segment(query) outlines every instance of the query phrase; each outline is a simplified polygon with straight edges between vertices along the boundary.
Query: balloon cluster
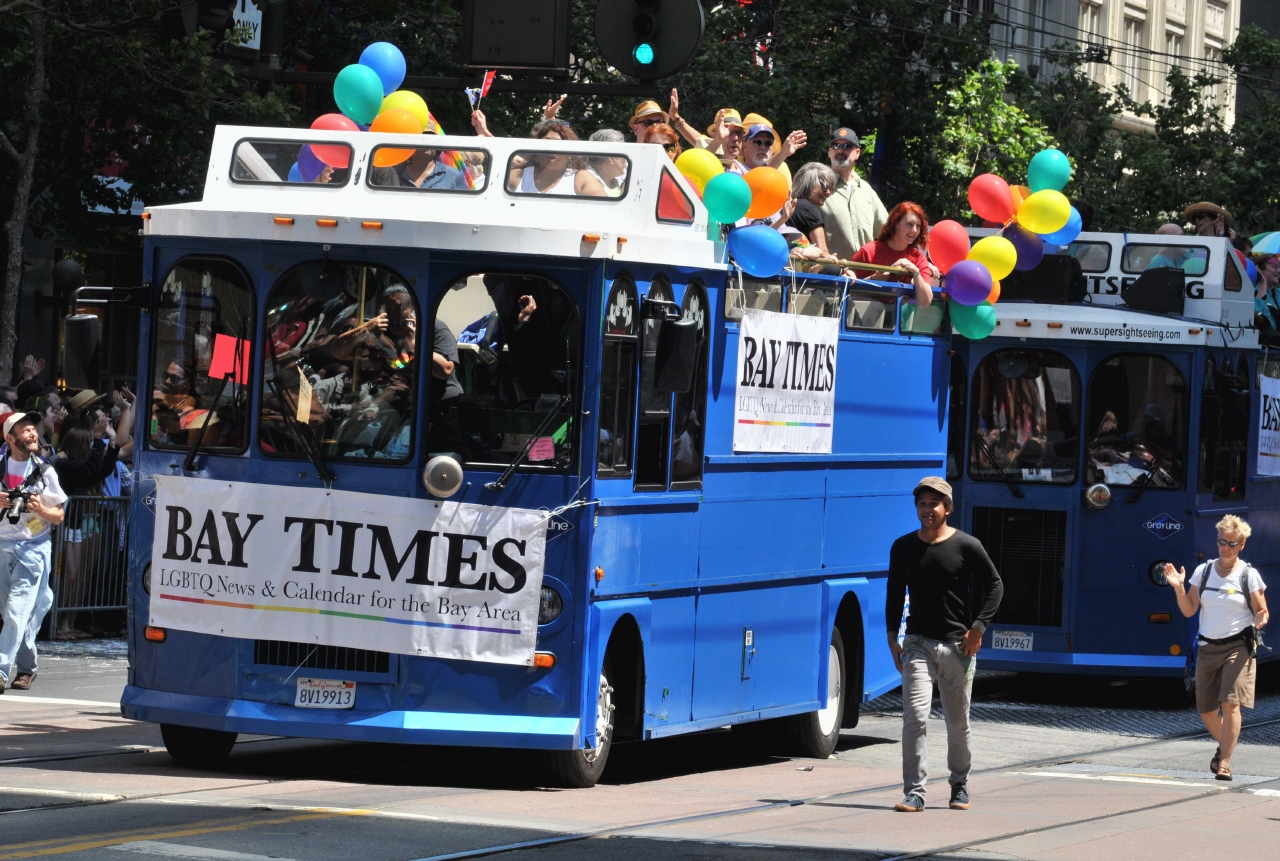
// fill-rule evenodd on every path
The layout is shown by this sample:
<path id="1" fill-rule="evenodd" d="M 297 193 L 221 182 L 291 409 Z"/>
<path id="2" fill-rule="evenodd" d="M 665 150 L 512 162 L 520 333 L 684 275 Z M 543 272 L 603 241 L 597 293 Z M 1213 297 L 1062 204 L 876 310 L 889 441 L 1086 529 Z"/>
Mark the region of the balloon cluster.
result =
<path id="1" fill-rule="evenodd" d="M 945 276 L 945 289 L 951 301 L 951 320 L 956 331 L 971 339 L 981 339 L 992 333 L 997 319 L 993 306 L 1000 296 L 1000 281 L 1015 270 L 1028 271 L 1038 266 L 1044 254 L 1074 241 L 1082 230 L 1081 216 L 1061 192 L 1071 177 L 1071 167 L 1066 155 L 1052 147 L 1035 154 L 1028 167 L 1028 186 L 1012 186 L 995 174 L 983 174 L 973 179 L 967 192 L 971 209 L 985 221 L 1003 225 L 999 235 L 984 237 L 971 246 L 963 225 L 946 219 L 931 228 L 928 241 L 929 256 Z"/>
<path id="2" fill-rule="evenodd" d="M 790 192 L 789 183 L 780 170 L 766 166 L 753 168 L 744 175 L 725 171 L 718 157 L 704 149 L 693 148 L 682 152 L 675 162 L 677 168 L 699 194 L 711 218 L 722 224 L 732 224 L 743 218 L 765 218 L 779 211 L 787 202 Z M 764 224 L 736 227 L 728 235 L 728 248 L 738 265 L 752 277 L 770 277 L 779 273 L 786 267 L 789 257 L 789 249 L 786 239 L 776 230 Z"/>
<path id="3" fill-rule="evenodd" d="M 393 43 L 375 42 L 364 49 L 358 63 L 346 66 L 338 74 L 334 83 L 334 99 L 341 112 L 321 115 L 309 127 L 316 130 L 353 131 L 367 130 L 390 133 L 419 134 L 434 123 L 426 103 L 417 93 L 397 89 L 405 77 L 407 66 L 403 53 Z M 327 168 L 348 168 L 350 151 L 346 146 L 313 144 L 301 147 L 297 162 L 290 171 L 290 180 L 312 182 Z M 414 150 L 380 148 L 374 155 L 373 164 L 378 167 L 391 167 L 412 157 Z"/>

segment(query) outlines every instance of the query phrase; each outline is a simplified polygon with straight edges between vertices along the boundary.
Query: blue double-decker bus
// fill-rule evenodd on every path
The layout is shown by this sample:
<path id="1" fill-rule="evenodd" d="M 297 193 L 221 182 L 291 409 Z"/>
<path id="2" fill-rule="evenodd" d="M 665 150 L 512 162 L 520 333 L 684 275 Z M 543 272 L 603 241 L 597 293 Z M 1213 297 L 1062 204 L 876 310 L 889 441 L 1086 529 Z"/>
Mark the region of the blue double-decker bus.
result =
<path id="1" fill-rule="evenodd" d="M 543 749 L 552 779 L 582 787 L 599 780 L 612 744 L 751 722 L 799 755 L 827 756 L 862 701 L 900 684 L 886 644 L 882 607 L 890 541 L 916 526 L 910 492 L 919 478 L 945 469 L 950 345 L 895 287 L 813 275 L 750 279 L 726 260 L 721 231 L 659 147 L 528 140 L 415 137 L 221 126 L 216 132 L 202 201 L 148 209 L 139 379 L 147 380 L 137 435 L 130 557 L 130 676 L 121 706 L 126 717 L 159 723 L 169 752 L 183 763 L 216 763 L 243 732 L 317 738 Z M 288 176 L 304 145 L 328 167 L 308 183 Z"/>

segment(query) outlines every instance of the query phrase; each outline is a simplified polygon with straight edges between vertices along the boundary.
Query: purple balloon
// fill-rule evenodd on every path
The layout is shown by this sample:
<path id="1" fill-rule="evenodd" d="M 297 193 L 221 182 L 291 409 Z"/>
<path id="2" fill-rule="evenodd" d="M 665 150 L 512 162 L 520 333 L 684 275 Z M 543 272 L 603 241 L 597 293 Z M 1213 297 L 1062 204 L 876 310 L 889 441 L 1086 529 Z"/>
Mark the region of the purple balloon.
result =
<path id="1" fill-rule="evenodd" d="M 1014 245 L 1017 255 L 1015 269 L 1019 271 L 1029 271 L 1035 268 L 1041 261 L 1044 253 L 1044 244 L 1040 236 L 1018 224 L 1014 223 L 1004 228 L 1001 235 Z"/>
<path id="2" fill-rule="evenodd" d="M 944 278 L 946 291 L 955 302 L 968 306 L 974 306 L 983 302 L 991 292 L 993 284 L 990 271 L 982 264 L 976 261 L 966 260 L 954 264 Z"/>
<path id="3" fill-rule="evenodd" d="M 305 182 L 314 182 L 319 176 L 326 166 L 314 153 L 309 145 L 303 145 L 299 151 L 297 161 L 299 172 Z"/>

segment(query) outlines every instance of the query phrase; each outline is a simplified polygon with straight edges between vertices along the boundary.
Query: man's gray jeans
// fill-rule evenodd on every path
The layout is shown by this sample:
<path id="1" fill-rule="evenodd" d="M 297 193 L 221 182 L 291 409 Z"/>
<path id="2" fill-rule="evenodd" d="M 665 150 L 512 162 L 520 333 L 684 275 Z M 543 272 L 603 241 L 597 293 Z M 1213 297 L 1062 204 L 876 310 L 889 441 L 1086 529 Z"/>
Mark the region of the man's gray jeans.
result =
<path id="1" fill-rule="evenodd" d="M 903 703 L 904 719 L 902 739 L 904 795 L 915 793 L 924 798 L 927 778 L 927 748 L 926 725 L 931 709 L 933 682 L 937 683 L 947 731 L 949 782 L 952 786 L 967 784 L 971 765 L 969 711 L 976 658 L 963 655 L 960 643 L 943 642 L 916 635 L 907 635 L 903 644 Z"/>

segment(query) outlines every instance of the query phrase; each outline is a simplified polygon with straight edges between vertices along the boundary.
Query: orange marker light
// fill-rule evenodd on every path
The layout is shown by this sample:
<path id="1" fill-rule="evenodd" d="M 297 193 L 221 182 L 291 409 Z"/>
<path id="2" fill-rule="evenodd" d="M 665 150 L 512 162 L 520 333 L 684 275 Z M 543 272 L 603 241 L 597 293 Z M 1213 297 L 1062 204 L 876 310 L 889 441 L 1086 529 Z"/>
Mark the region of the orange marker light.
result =
<path id="1" fill-rule="evenodd" d="M 335 219 L 317 219 L 316 222 L 319 227 L 328 228 L 336 228 L 339 222 Z"/>
<path id="2" fill-rule="evenodd" d="M 605 574 L 603 567 L 597 567 L 595 570 L 595 578 L 598 583 L 604 578 Z"/>
<path id="3" fill-rule="evenodd" d="M 276 225 L 291 226 L 295 223 L 293 217 L 286 217 L 278 216 L 273 218 L 273 220 Z"/>
<path id="4" fill-rule="evenodd" d="M 1049 322 L 1047 325 L 1048 328 L 1053 329 L 1061 329 L 1063 326 L 1063 324 L 1055 322 Z"/>
<path id="5" fill-rule="evenodd" d="M 373 230 L 380 230 L 384 227 L 381 221 L 362 221 L 360 226 L 364 229 Z"/>
<path id="6" fill-rule="evenodd" d="M 556 658 L 553 653 L 545 652 L 535 652 L 534 665 L 537 668 L 553 668 L 556 663 Z"/>
<path id="7" fill-rule="evenodd" d="M 158 627 L 146 626 L 144 630 L 144 636 L 146 640 L 153 642 L 161 643 L 165 642 L 167 634 L 166 629 Z"/>
<path id="8" fill-rule="evenodd" d="M 601 236 L 598 234 L 583 234 L 582 239 L 583 242 L 597 243 L 601 240 Z"/>
<path id="9" fill-rule="evenodd" d="M 1016 322 L 1016 326 L 1021 327 L 1030 327 L 1031 325 L 1030 320 L 1022 320 Z"/>
<path id="10" fill-rule="evenodd" d="M 1170 623 L 1172 619 L 1171 613 L 1151 613 L 1148 618 L 1151 623 Z"/>
<path id="11" fill-rule="evenodd" d="M 1200 334 L 1201 330 L 1200 328 L 1191 328 L 1187 331 L 1192 335 Z"/>
<path id="12" fill-rule="evenodd" d="M 150 220 L 151 218 L 151 213 L 147 212 L 143 212 L 141 216 L 142 220 Z"/>
<path id="13" fill-rule="evenodd" d="M 1181 648 L 1179 644 L 1175 644 L 1170 646 L 1170 654 L 1174 656 L 1178 656 L 1181 652 Z"/>

